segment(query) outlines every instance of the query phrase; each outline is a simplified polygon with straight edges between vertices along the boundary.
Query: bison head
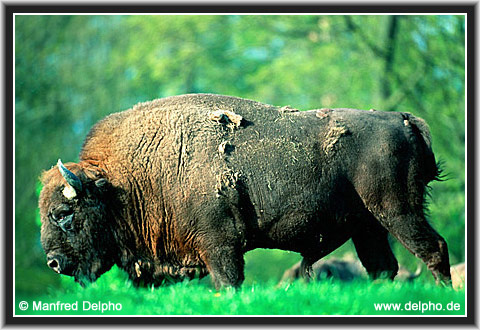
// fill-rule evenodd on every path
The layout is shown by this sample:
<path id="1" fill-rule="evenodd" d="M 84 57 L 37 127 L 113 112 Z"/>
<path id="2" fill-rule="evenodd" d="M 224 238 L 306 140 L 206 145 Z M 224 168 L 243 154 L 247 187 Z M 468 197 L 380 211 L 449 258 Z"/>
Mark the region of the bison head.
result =
<path id="1" fill-rule="evenodd" d="M 106 202 L 109 186 L 100 169 L 91 165 L 70 163 L 65 167 L 59 159 L 57 166 L 44 173 L 42 177 L 43 188 L 40 194 L 39 205 L 42 223 L 41 234 L 41 242 L 47 256 L 47 265 L 57 273 L 72 276 L 83 286 L 87 283 L 95 280 L 102 274 L 111 268 L 115 262 L 116 256 L 112 223 L 113 219 L 108 215 Z"/>

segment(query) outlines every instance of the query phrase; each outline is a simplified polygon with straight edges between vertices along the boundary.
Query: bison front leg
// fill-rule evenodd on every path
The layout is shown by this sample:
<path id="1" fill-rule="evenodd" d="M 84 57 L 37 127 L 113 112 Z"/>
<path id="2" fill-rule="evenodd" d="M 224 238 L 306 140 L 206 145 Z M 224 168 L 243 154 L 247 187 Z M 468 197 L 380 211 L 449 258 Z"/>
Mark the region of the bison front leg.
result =
<path id="1" fill-rule="evenodd" d="M 239 288 L 243 282 L 244 278 L 244 260 L 243 255 L 239 249 L 233 246 L 222 244 L 213 244 L 206 248 L 202 254 L 202 258 L 211 276 L 217 290 L 219 290 L 224 287 L 230 287 Z"/>
<path id="2" fill-rule="evenodd" d="M 196 246 L 199 255 L 211 276 L 217 290 L 226 287 L 230 287 L 239 288 L 243 282 L 244 278 L 244 261 L 242 248 L 244 239 L 243 234 L 245 231 L 240 222 L 236 222 L 234 218 L 228 216 L 229 210 L 221 205 L 210 212 L 205 212 L 206 216 L 204 221 L 199 222 L 196 237 Z"/>

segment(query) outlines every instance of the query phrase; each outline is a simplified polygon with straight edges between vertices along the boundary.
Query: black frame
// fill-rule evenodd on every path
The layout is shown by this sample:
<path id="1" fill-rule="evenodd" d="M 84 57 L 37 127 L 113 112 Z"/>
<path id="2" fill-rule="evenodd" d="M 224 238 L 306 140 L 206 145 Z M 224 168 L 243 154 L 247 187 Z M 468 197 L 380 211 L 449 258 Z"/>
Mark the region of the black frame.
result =
<path id="1" fill-rule="evenodd" d="M 17 5 L 3 4 L 4 26 L 4 100 L 5 104 L 4 123 L 4 193 L 5 198 L 3 206 L 5 211 L 4 232 L 4 258 L 3 309 L 5 324 L 13 325 L 24 324 L 137 324 L 189 324 L 193 325 L 208 324 L 227 324 L 231 325 L 248 324 L 293 325 L 334 324 L 357 325 L 374 324 L 381 325 L 420 324 L 424 325 L 431 324 L 475 324 L 476 252 L 475 232 L 477 227 L 475 223 L 476 213 L 475 200 L 476 166 L 476 137 L 475 126 L 477 102 L 476 95 L 476 20 L 475 3 L 458 2 L 454 5 L 423 3 L 415 5 L 404 5 L 384 3 L 380 4 L 351 4 L 338 2 L 342 5 L 314 5 L 308 4 L 272 6 L 263 3 L 242 5 L 235 4 L 213 5 L 148 5 L 139 3 L 115 6 L 109 5 L 86 5 L 72 4 L 52 5 L 48 4 L 34 5 Z M 37 317 L 13 317 L 14 309 L 12 289 L 13 285 L 13 275 L 11 271 L 13 248 L 13 201 L 12 197 L 13 185 L 13 109 L 14 105 L 13 90 L 13 18 L 15 14 L 30 13 L 65 13 L 171 13 L 250 13 L 254 14 L 269 13 L 386 13 L 465 13 L 467 18 L 467 55 L 468 79 L 466 88 L 467 94 L 467 116 L 466 120 L 468 132 L 467 141 L 467 171 L 469 182 L 467 190 L 467 221 L 469 229 L 467 233 L 468 266 L 468 305 L 466 310 L 467 316 L 431 317 L 360 317 L 356 316 L 342 317 L 292 317 L 288 316 L 252 317 L 227 316 L 223 317 L 174 317 L 170 316 L 154 317 L 83 317 L 57 317 L 53 316 Z"/>

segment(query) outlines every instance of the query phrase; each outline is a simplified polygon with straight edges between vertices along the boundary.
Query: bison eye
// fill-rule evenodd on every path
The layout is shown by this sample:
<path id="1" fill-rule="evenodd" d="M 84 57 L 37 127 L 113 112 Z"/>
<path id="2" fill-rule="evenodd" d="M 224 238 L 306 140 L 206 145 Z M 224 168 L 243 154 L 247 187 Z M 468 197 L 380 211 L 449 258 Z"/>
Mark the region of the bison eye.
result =
<path id="1" fill-rule="evenodd" d="M 65 232 L 66 232 L 72 229 L 72 225 L 73 217 L 74 215 L 73 210 L 65 208 L 61 208 L 56 210 L 51 213 L 51 217 L 53 221 L 54 224 L 58 226 Z"/>

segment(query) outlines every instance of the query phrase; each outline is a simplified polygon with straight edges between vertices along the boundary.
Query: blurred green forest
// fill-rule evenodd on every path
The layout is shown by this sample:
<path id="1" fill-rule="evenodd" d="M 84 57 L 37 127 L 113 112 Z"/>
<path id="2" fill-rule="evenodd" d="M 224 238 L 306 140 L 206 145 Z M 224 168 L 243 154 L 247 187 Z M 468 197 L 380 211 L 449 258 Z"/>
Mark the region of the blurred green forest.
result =
<path id="1" fill-rule="evenodd" d="M 325 107 L 345 107 L 410 112 L 425 119 L 431 128 L 434 150 L 438 160 L 442 161 L 446 182 L 433 182 L 429 204 L 429 217 L 432 224 L 448 242 L 452 264 L 463 261 L 465 256 L 465 20 L 463 16 L 437 15 L 376 16 L 260 15 L 164 15 L 160 16 L 16 15 L 15 20 L 15 281 L 17 294 L 41 294 L 66 284 L 46 266 L 39 238 L 39 220 L 37 207 L 38 179 L 42 171 L 50 168 L 60 158 L 65 161 L 77 161 L 82 142 L 91 126 L 108 114 L 129 108 L 136 103 L 166 96 L 188 93 L 212 93 L 232 95 L 280 106 L 288 105 L 303 110 Z M 279 278 L 284 270 L 300 258 L 297 254 L 277 251 L 255 250 L 247 254 L 246 281 L 252 283 Z M 396 256 L 401 263 L 414 270 L 418 260 L 392 239 Z M 348 242 L 337 254 L 352 251 Z M 424 275 L 424 281 L 432 281 L 431 276 Z"/>

